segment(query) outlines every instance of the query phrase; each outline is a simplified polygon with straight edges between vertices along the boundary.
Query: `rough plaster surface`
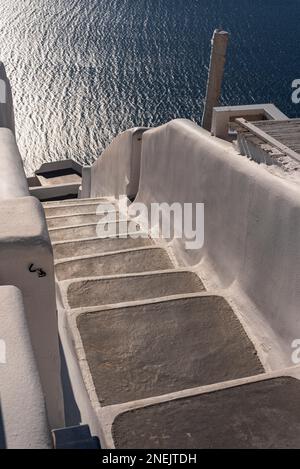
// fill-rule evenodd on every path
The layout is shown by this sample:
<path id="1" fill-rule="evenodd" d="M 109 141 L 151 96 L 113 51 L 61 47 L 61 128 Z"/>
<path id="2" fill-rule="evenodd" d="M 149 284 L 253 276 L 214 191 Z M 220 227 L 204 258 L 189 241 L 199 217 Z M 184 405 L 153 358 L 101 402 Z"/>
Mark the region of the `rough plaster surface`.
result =
<path id="1" fill-rule="evenodd" d="M 258 374 L 264 371 L 259 361 L 254 348 L 227 302 L 221 297 L 206 296 L 178 300 L 79 315 L 77 322 L 99 400 L 103 406 L 130 401 L 209 384 Z"/>
<path id="2" fill-rule="evenodd" d="M 68 304 L 70 308 L 76 308 L 119 303 L 153 298 L 154 297 L 164 297 L 184 293 L 196 293 L 204 290 L 204 286 L 198 276 L 191 272 L 174 272 L 136 275 L 83 281 L 71 283 L 68 288 L 67 293 Z"/>
<path id="3" fill-rule="evenodd" d="M 172 263 L 166 251 L 161 248 L 147 248 L 106 254 L 84 258 L 80 258 L 68 261 L 64 261 L 56 263 L 56 275 L 59 280 L 95 276 L 111 275 L 123 273 L 136 273 L 146 271 L 152 272 L 158 270 L 169 269 L 173 267 Z"/>
<path id="4" fill-rule="evenodd" d="M 6 348 L 6 364 L 0 363 L 0 391 L 1 407 L 6 447 L 10 449 L 27 449 L 34 448 L 38 449 L 51 447 L 51 438 L 46 414 L 45 403 L 36 362 L 33 351 L 21 291 L 11 286 L 0 286 L 0 339 L 5 340 Z"/>
<path id="5" fill-rule="evenodd" d="M 131 411 L 119 416 L 113 424 L 113 432 L 116 448 L 131 448 L 202 449 L 255 449 L 300 448 L 300 408 L 298 404 L 298 398 L 300 390 L 300 384 L 298 380 L 291 378 L 278 378 L 187 398 Z"/>

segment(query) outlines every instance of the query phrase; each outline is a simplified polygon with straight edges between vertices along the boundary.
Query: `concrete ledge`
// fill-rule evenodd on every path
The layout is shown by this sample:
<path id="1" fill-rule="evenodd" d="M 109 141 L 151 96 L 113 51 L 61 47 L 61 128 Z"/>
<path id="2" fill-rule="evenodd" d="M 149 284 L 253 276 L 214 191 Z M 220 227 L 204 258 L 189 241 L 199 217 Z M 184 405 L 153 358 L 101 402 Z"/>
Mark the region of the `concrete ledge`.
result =
<path id="1" fill-rule="evenodd" d="M 77 197 L 81 183 L 68 183 L 70 184 L 65 184 L 49 186 L 39 187 L 30 187 L 30 194 L 31 195 L 37 198 L 41 201 L 44 201 L 72 196 Z"/>
<path id="2" fill-rule="evenodd" d="M 0 388 L 2 415 L 4 426 L 6 445 L 8 449 L 39 449 L 51 447 L 51 439 L 46 414 L 45 403 L 36 362 L 33 351 L 21 292 L 17 288 L 9 286 L 2 287 L 0 289 L 0 321 L 1 325 L 0 340 L 5 341 L 6 351 L 5 363 L 0 363 Z"/>

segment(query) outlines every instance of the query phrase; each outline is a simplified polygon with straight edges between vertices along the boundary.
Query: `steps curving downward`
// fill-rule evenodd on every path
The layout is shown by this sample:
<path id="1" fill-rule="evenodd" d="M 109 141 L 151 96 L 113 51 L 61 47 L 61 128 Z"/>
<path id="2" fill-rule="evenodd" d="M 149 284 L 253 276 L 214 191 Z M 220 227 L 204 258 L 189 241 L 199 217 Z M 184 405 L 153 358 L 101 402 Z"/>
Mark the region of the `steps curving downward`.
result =
<path id="1" fill-rule="evenodd" d="M 165 248 L 160 246 L 130 220 L 124 220 L 118 213 L 115 200 L 109 199 L 86 199 L 44 203 L 44 207 L 54 251 L 56 276 L 64 308 L 68 317 L 82 375 L 88 394 L 98 416 L 103 438 L 102 445 L 109 447 L 158 447 L 163 448 L 214 447 L 210 429 L 206 440 L 204 424 L 196 423 L 203 417 L 209 426 L 210 413 L 215 425 L 214 432 L 216 444 L 222 446 L 222 417 L 218 428 L 215 408 L 222 412 L 222 395 L 227 416 L 236 411 L 230 393 L 217 394 L 227 387 L 248 389 L 249 381 L 261 381 L 267 378 L 255 348 L 232 308 L 224 298 L 206 290 L 199 276 L 189 269 L 177 269 Z M 252 436 L 245 438 L 236 430 L 225 437 L 224 448 L 230 442 L 240 447 L 243 442 L 250 447 L 255 439 L 252 428 L 259 428 L 259 418 L 256 427 L 252 425 L 250 407 L 244 403 L 239 410 L 241 417 L 250 422 Z M 108 222 L 107 236 L 103 235 L 103 206 L 107 203 L 114 207 L 120 230 L 112 235 Z M 134 229 L 140 230 L 140 237 L 125 236 Z M 244 395 L 255 394 L 257 388 L 253 385 Z M 204 394 L 208 392 L 207 406 L 203 406 Z M 184 414 L 190 417 L 190 423 L 184 421 Z M 277 388 L 272 386 L 272 397 Z"/>

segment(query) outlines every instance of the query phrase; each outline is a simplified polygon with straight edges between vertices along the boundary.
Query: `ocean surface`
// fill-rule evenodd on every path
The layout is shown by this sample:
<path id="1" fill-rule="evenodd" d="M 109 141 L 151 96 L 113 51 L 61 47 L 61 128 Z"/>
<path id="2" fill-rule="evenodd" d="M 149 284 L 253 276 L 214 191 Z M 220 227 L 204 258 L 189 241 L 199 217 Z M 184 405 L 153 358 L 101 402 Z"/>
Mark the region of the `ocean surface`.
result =
<path id="1" fill-rule="evenodd" d="M 210 52 L 210 39 L 215 28 L 222 28 L 231 32 L 231 38 L 222 99 L 223 104 L 244 104 L 273 102 L 291 117 L 300 116 L 300 105 L 291 103 L 292 81 L 300 76 L 300 0 L 0 0 L 0 60 L 4 62 L 13 87 L 18 141 L 27 173 L 31 174 L 42 162 L 70 158 L 86 164 L 92 163 L 117 133 L 133 126 L 154 126 L 178 117 L 186 117 L 201 122 Z"/>

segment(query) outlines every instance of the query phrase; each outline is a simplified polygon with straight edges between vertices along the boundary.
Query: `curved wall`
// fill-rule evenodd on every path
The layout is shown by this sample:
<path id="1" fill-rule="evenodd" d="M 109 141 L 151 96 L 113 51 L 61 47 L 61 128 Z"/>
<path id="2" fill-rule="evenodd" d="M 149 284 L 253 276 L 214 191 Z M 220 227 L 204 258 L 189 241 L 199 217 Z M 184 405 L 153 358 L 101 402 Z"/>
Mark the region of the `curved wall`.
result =
<path id="1" fill-rule="evenodd" d="M 144 128 L 134 128 L 124 132 L 114 139 L 110 146 L 106 149 L 98 160 L 93 165 L 89 170 L 90 176 L 85 169 L 83 173 L 83 193 L 85 197 L 88 195 L 92 197 L 112 196 L 117 197 L 124 195 L 130 198 L 134 198 L 137 194 L 139 181 L 140 163 L 141 148 L 142 136 L 146 129 Z M 86 186 L 91 186 L 88 192 Z"/>
<path id="2" fill-rule="evenodd" d="M 236 284 L 240 292 L 249 298 L 275 332 L 287 353 L 291 353 L 291 342 L 300 336 L 300 284 L 299 280 L 300 264 L 300 190 L 298 186 L 268 172 L 262 167 L 238 155 L 231 144 L 213 137 L 207 132 L 191 122 L 183 120 L 177 120 L 159 128 L 148 131 L 143 138 L 140 185 L 136 201 L 144 203 L 149 207 L 152 202 L 192 202 L 205 203 L 205 240 L 203 248 L 195 251 L 187 251 L 185 247 L 185 239 L 172 243 L 176 255 L 184 264 L 192 266 L 205 265 L 216 275 L 220 288 L 228 288 Z"/>

